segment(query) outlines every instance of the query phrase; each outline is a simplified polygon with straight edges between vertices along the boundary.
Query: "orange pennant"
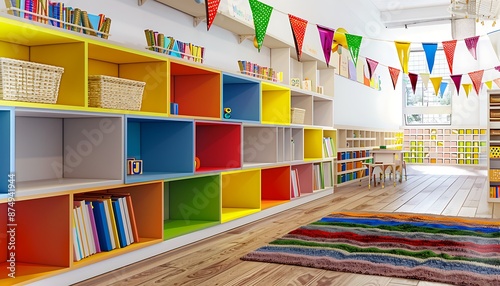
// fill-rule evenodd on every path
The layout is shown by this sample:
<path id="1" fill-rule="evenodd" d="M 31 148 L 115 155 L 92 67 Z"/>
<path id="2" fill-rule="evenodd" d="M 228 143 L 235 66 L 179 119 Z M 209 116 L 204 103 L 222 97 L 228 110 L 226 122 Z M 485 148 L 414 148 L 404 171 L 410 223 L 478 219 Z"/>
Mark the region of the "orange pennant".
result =
<path id="1" fill-rule="evenodd" d="M 480 90 L 483 76 L 484 72 L 484 70 L 478 70 L 480 71 L 470 72 L 469 75 L 472 81 L 477 95 L 479 95 Z"/>
<path id="2" fill-rule="evenodd" d="M 297 56 L 297 60 L 300 61 L 302 53 L 302 48 L 308 21 L 300 18 L 293 15 L 289 14 L 289 19 L 293 35 Z"/>
<path id="3" fill-rule="evenodd" d="M 399 77 L 400 71 L 399 69 L 395 68 L 389 66 L 388 68 L 392 81 L 394 90 L 396 87 L 397 82 Z"/>
<path id="4" fill-rule="evenodd" d="M 500 88 L 500 78 L 496 78 L 498 79 L 493 80 L 497 86 L 498 87 Z"/>
<path id="5" fill-rule="evenodd" d="M 445 53 L 449 68 L 450 72 L 450 74 L 453 74 L 453 63 L 457 40 L 449 40 L 451 41 L 446 41 L 442 42 L 443 48 Z"/>

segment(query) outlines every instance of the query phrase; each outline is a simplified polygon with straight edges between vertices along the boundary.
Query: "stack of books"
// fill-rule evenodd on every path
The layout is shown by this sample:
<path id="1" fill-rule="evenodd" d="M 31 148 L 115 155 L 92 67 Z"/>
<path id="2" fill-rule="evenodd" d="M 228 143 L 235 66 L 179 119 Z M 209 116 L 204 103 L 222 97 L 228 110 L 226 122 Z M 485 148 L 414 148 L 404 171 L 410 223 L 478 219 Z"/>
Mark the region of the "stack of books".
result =
<path id="1" fill-rule="evenodd" d="M 282 82 L 282 72 L 277 72 L 271 68 L 269 67 L 264 67 L 257 64 L 242 60 L 238 60 L 238 64 L 240 71 L 240 73 L 254 77 L 255 77 L 268 80 L 275 82 Z"/>

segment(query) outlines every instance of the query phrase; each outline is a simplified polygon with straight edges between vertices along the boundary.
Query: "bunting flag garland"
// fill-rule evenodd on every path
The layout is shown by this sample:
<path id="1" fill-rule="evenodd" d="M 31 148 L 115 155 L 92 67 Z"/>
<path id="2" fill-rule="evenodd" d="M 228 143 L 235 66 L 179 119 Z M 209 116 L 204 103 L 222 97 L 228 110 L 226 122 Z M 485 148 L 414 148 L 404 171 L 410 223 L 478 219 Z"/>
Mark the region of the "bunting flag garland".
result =
<path id="1" fill-rule="evenodd" d="M 391 77 L 394 90 L 395 90 L 397 83 L 399 77 L 400 71 L 399 69 L 395 68 L 389 66 L 388 69 Z"/>
<path id="2" fill-rule="evenodd" d="M 327 67 L 329 66 L 329 64 L 331 56 L 331 49 L 333 42 L 335 30 L 323 26 L 317 25 L 318 30 L 322 48 L 324 55 Z"/>
<path id="3" fill-rule="evenodd" d="M 357 65 L 357 61 L 361 44 L 362 40 L 362 36 L 355 35 L 345 33 L 347 34 L 345 34 L 348 47 L 349 50 L 353 61 L 355 65 L 356 67 Z"/>
<path id="4" fill-rule="evenodd" d="M 467 97 L 468 97 L 470 92 L 472 88 L 472 84 L 468 83 L 466 84 L 462 84 L 462 86 L 464 89 Z"/>
<path id="5" fill-rule="evenodd" d="M 209 30 L 216 16 L 220 2 L 220 0 L 205 0 L 206 11 L 207 25 L 207 31 Z"/>
<path id="6" fill-rule="evenodd" d="M 490 40 L 491 46 L 492 44 L 493 49 L 497 56 L 498 59 L 499 53 L 500 33 L 497 31 L 493 31 L 495 32 L 488 33 L 488 36 Z"/>
<path id="7" fill-rule="evenodd" d="M 300 61 L 302 52 L 303 41 L 304 39 L 308 21 L 295 16 L 289 14 L 289 19 L 295 44 L 297 56 L 298 61 Z"/>
<path id="8" fill-rule="evenodd" d="M 413 94 L 415 94 L 416 90 L 416 86 L 418 79 L 418 74 L 413 73 L 409 73 L 408 75 L 410 79 L 411 85 L 412 86 Z"/>
<path id="9" fill-rule="evenodd" d="M 434 77 L 430 78 L 430 79 L 432 83 L 434 88 L 435 94 L 437 97 L 439 94 L 439 89 L 442 81 L 442 77 Z"/>
<path id="10" fill-rule="evenodd" d="M 500 78 L 493 80 L 497 86 L 498 87 L 500 88 Z"/>
<path id="11" fill-rule="evenodd" d="M 368 66 L 369 78 L 371 79 L 378 65 L 378 62 L 372 59 L 368 58 L 366 58 L 367 66 Z"/>
<path id="12" fill-rule="evenodd" d="M 446 82 L 441 82 L 439 92 L 440 97 L 443 98 L 444 94 L 444 92 L 445 92 L 448 85 L 448 83 Z"/>
<path id="13" fill-rule="evenodd" d="M 432 73 L 433 68 L 435 60 L 435 55 L 437 50 L 438 44 L 436 43 L 422 43 L 422 44 L 425 54 L 428 66 L 429 72 L 430 73 Z"/>
<path id="14" fill-rule="evenodd" d="M 472 81 L 477 95 L 479 95 L 480 90 L 483 76 L 484 72 L 484 70 L 481 70 L 477 71 L 468 73 Z"/>
<path id="15" fill-rule="evenodd" d="M 457 91 L 457 95 L 459 95 L 461 80 L 462 80 L 462 76 L 461 74 L 459 75 L 450 75 L 451 79 L 452 79 Z"/>
<path id="16" fill-rule="evenodd" d="M 422 73 L 421 72 L 420 77 L 422 79 L 422 83 L 425 90 L 426 88 L 427 90 L 429 81 L 430 78 L 430 74 L 426 73 Z"/>
<path id="17" fill-rule="evenodd" d="M 449 40 L 451 41 L 446 41 L 442 42 L 443 47 L 446 57 L 448 63 L 449 71 L 450 69 L 450 74 L 453 74 L 453 63 L 457 40 Z"/>
<path id="18" fill-rule="evenodd" d="M 273 9 L 273 7 L 256 0 L 249 0 L 250 6 L 252 13 L 254 23 L 254 27 L 256 34 L 257 47 L 259 52 L 262 46 L 266 33 L 269 22 Z"/>
<path id="19" fill-rule="evenodd" d="M 465 43 L 469 51 L 476 61 L 477 59 L 477 55 L 476 50 L 479 38 L 479 36 L 473 36 L 475 37 L 470 37 L 465 39 Z"/>
<path id="20" fill-rule="evenodd" d="M 492 89 L 492 85 L 493 81 L 491 80 L 487 81 L 486 80 L 485 85 L 486 85 L 488 89 Z"/>
<path id="21" fill-rule="evenodd" d="M 410 42 L 407 42 L 395 41 L 395 44 L 402 69 L 404 74 L 408 74 L 408 63 L 410 55 Z"/>

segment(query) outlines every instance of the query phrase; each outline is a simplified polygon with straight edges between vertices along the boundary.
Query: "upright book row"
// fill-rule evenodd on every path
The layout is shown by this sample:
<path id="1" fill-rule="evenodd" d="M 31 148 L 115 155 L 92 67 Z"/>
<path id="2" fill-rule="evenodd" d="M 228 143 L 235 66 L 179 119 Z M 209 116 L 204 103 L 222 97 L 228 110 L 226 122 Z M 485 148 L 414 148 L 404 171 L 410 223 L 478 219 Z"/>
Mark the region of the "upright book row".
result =
<path id="1" fill-rule="evenodd" d="M 493 202 L 500 202 L 499 194 L 498 190 L 500 189 L 500 118 L 500 95 L 498 91 L 488 91 L 488 108 L 489 117 L 487 133 L 488 151 L 487 165 L 489 172 L 488 171 L 489 184 L 488 201 Z"/>

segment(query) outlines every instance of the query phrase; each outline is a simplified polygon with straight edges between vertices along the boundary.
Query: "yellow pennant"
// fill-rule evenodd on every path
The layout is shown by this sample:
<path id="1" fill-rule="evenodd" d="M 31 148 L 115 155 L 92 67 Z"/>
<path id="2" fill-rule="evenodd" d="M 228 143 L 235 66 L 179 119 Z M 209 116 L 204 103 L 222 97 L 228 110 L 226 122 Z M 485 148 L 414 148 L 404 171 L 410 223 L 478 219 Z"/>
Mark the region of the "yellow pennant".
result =
<path id="1" fill-rule="evenodd" d="M 464 89 L 466 93 L 467 98 L 469 94 L 472 89 L 472 84 L 470 83 L 466 84 L 462 84 L 462 86 Z"/>
<path id="2" fill-rule="evenodd" d="M 492 85 L 493 81 L 491 79 L 490 81 L 486 81 L 485 84 L 488 88 L 488 89 L 492 89 Z"/>
<path id="3" fill-rule="evenodd" d="M 411 42 L 409 42 L 395 41 L 395 44 L 400 62 L 402 67 L 403 73 L 408 74 L 408 63 L 410 55 L 410 46 Z"/>
<path id="4" fill-rule="evenodd" d="M 437 96 L 439 95 L 439 91 L 442 80 L 442 77 L 434 77 L 429 79 L 431 80 L 431 81 L 433 85 L 435 91 L 435 95 Z"/>

